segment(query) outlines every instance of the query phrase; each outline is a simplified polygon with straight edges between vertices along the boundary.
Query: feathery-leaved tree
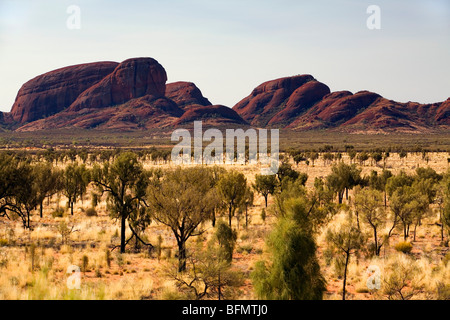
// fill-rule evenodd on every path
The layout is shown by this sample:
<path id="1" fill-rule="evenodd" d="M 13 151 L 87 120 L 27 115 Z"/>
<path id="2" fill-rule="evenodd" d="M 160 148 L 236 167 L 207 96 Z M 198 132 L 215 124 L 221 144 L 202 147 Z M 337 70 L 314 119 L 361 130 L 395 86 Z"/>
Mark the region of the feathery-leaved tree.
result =
<path id="1" fill-rule="evenodd" d="M 437 187 L 437 193 L 436 202 L 438 205 L 440 222 L 441 232 L 441 241 L 444 242 L 444 231 L 446 228 L 450 234 L 450 171 L 449 169 L 445 175 L 444 175 L 442 180 Z"/>
<path id="2" fill-rule="evenodd" d="M 275 227 L 266 242 L 266 245 L 268 249 L 269 257 L 256 263 L 255 268 L 251 275 L 256 293 L 259 299 L 292 300 L 319 300 L 323 298 L 323 293 L 326 289 L 326 283 L 320 271 L 320 267 L 316 255 L 316 244 L 314 238 L 309 215 L 307 210 L 304 205 L 305 201 L 297 199 L 289 199 L 286 204 L 287 207 L 285 215 L 280 217 Z"/>
<path id="3" fill-rule="evenodd" d="M 247 228 L 249 223 L 249 219 L 248 208 L 253 205 L 254 201 L 254 193 L 251 189 L 250 187 L 246 187 L 245 196 L 244 194 L 244 199 L 242 202 L 242 204 L 241 209 L 244 211 L 245 215 L 245 228 Z"/>
<path id="4" fill-rule="evenodd" d="M 96 164 L 92 170 L 92 180 L 97 187 L 99 192 L 107 194 L 107 203 L 108 209 L 112 218 L 119 219 L 121 224 L 120 241 L 120 252 L 125 253 L 126 241 L 125 237 L 126 231 L 126 223 L 129 218 L 137 215 L 136 211 L 142 207 L 142 203 L 149 180 L 148 174 L 144 170 L 141 164 L 139 163 L 135 154 L 131 152 L 126 152 L 118 155 L 112 164 L 108 162 L 104 162 L 102 167 Z M 130 223 L 129 226 L 134 236 L 138 237 L 137 233 L 132 228 Z"/>
<path id="5" fill-rule="evenodd" d="M 232 217 L 234 216 L 236 209 L 240 207 L 245 198 L 246 191 L 247 187 L 247 181 L 245 177 L 242 173 L 232 170 L 222 175 L 218 182 L 217 186 L 223 202 L 226 206 L 228 210 L 228 215 L 229 225 L 231 228 L 232 221 Z"/>
<path id="6" fill-rule="evenodd" d="M 327 183 L 330 189 L 332 189 L 338 196 L 338 203 L 341 204 L 344 196 L 345 191 L 347 201 L 348 199 L 348 191 L 358 184 L 361 179 L 360 174 L 362 169 L 358 169 L 355 165 L 348 165 L 343 162 L 339 162 L 339 164 L 332 167 L 332 171 L 327 177 Z"/>
<path id="7" fill-rule="evenodd" d="M 152 218 L 157 221 L 170 228 L 174 235 L 178 246 L 178 269 L 180 273 L 186 270 L 186 257 L 187 259 L 186 244 L 187 240 L 191 237 L 199 235 L 205 231 L 200 227 L 202 223 L 210 219 L 212 210 L 217 206 L 217 194 L 211 187 L 212 174 L 210 169 L 204 168 L 198 168 L 194 167 L 185 169 L 179 168 L 173 171 L 166 171 L 160 179 L 151 183 L 148 188 L 146 198 L 147 203 L 150 209 Z"/>
<path id="8" fill-rule="evenodd" d="M 73 163 L 66 166 L 61 178 L 61 183 L 62 193 L 67 197 L 68 201 L 68 205 L 70 209 L 72 216 L 74 212 L 74 203 L 85 194 L 88 185 L 90 181 L 90 173 L 84 164 L 80 165 Z"/>
<path id="9" fill-rule="evenodd" d="M 267 209 L 268 201 L 268 196 L 269 194 L 273 195 L 276 189 L 277 185 L 277 180 L 275 175 L 264 175 L 256 174 L 255 177 L 255 182 L 252 187 L 265 198 L 265 206 Z"/>
<path id="10" fill-rule="evenodd" d="M 392 211 L 401 222 L 403 227 L 403 232 L 404 240 L 406 241 L 409 235 L 410 225 L 413 223 L 415 206 L 414 203 L 414 193 L 411 186 L 401 186 L 396 189 L 391 195 L 389 204 Z"/>
<path id="11" fill-rule="evenodd" d="M 355 208 L 358 212 L 361 217 L 363 222 L 367 224 L 372 230 L 374 239 L 374 254 L 378 256 L 384 241 L 380 241 L 380 229 L 383 228 L 386 223 L 386 213 L 383 206 L 383 193 L 375 189 L 365 188 L 358 192 L 355 196 Z"/>
<path id="12" fill-rule="evenodd" d="M 34 184 L 36 189 L 37 195 L 37 201 L 39 205 L 39 209 L 40 217 L 43 218 L 43 203 L 46 197 L 50 197 L 59 191 L 61 187 L 62 175 L 62 171 L 52 167 L 50 163 L 44 162 L 46 163 L 40 163 L 34 166 L 33 167 Z"/>
<path id="13" fill-rule="evenodd" d="M 364 237 L 360 230 L 358 229 L 352 216 L 350 214 L 346 221 L 335 228 L 336 229 L 329 228 L 326 234 L 326 238 L 328 245 L 328 250 L 335 259 L 340 259 L 344 260 L 343 283 L 342 299 L 345 300 L 346 294 L 347 271 L 351 255 L 355 254 L 360 249 L 364 242 Z"/>
<path id="14" fill-rule="evenodd" d="M 37 205 L 36 189 L 34 183 L 34 177 L 32 168 L 28 161 L 24 159 L 20 159 L 16 157 L 2 153 L 0 156 L 0 217 L 4 217 L 11 218 L 11 212 L 21 218 L 24 228 L 30 228 L 30 218 L 31 212 Z"/>

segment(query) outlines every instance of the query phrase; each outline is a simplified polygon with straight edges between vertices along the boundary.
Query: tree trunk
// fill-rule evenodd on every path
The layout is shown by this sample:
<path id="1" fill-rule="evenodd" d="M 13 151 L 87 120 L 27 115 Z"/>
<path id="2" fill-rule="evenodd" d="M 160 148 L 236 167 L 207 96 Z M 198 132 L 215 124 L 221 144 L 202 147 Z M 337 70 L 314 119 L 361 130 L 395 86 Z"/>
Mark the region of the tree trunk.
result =
<path id="1" fill-rule="evenodd" d="M 407 224 L 403 223 L 403 228 L 404 236 L 404 240 L 405 242 L 407 238 L 406 229 L 406 225 Z"/>
<path id="2" fill-rule="evenodd" d="M 212 214 L 212 226 L 214 229 L 216 222 L 216 218 L 215 209 L 213 209 Z"/>
<path id="3" fill-rule="evenodd" d="M 346 260 L 345 264 L 344 273 L 343 287 L 342 300 L 345 300 L 346 288 L 347 271 L 349 260 L 350 252 L 346 252 Z"/>
<path id="4" fill-rule="evenodd" d="M 344 190 L 340 191 L 338 193 L 338 204 L 342 204 L 343 197 L 344 191 Z"/>
<path id="5" fill-rule="evenodd" d="M 359 217 L 359 213 L 356 209 L 355 214 L 356 214 L 357 228 L 359 231 L 361 230 L 360 225 Z"/>
<path id="6" fill-rule="evenodd" d="M 70 203 L 71 215 L 73 216 L 74 203 L 72 200 Z"/>
<path id="7" fill-rule="evenodd" d="M 43 200 L 41 200 L 39 205 L 41 206 L 39 208 L 40 212 L 40 218 L 43 218 Z"/>
<path id="8" fill-rule="evenodd" d="M 248 226 L 248 209 L 246 205 L 245 214 L 245 227 L 247 230 Z"/>
<path id="9" fill-rule="evenodd" d="M 178 271 L 180 272 L 184 272 L 186 269 L 186 248 L 185 241 L 183 240 L 179 240 L 178 243 L 179 254 L 178 256 L 179 262 Z"/>
<path id="10" fill-rule="evenodd" d="M 27 210 L 27 228 L 30 229 L 30 213 L 28 209 Z"/>
<path id="11" fill-rule="evenodd" d="M 229 224 L 230 228 L 232 224 L 232 207 L 233 206 L 229 205 Z"/>
<path id="12" fill-rule="evenodd" d="M 266 195 L 264 196 L 265 200 L 265 206 L 267 209 L 268 203 L 268 195 Z"/>
<path id="13" fill-rule="evenodd" d="M 125 228 L 126 220 L 126 216 L 122 214 L 121 217 L 121 240 L 120 251 L 121 253 L 125 253 L 125 241 L 126 241 L 125 237 L 125 233 L 126 229 Z"/>
<path id="14" fill-rule="evenodd" d="M 378 256 L 379 256 L 378 244 L 377 233 L 376 229 L 377 228 L 373 227 L 374 231 L 374 235 L 375 247 L 375 255 Z"/>

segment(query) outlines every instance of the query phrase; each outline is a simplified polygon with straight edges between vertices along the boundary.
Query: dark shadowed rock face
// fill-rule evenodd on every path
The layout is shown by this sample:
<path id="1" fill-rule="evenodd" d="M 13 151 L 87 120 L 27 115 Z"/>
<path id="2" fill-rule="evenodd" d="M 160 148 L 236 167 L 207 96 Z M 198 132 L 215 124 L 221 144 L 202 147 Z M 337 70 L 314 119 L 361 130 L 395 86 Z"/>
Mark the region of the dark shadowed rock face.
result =
<path id="1" fill-rule="evenodd" d="M 113 72 L 96 84 L 85 91 L 73 102 L 69 108 L 72 111 L 77 111 L 86 108 L 103 108 L 122 104 L 132 99 L 141 97 L 147 95 L 151 95 L 157 97 L 163 97 L 165 94 L 165 84 L 167 80 L 167 76 L 164 69 L 155 59 L 149 58 L 135 58 L 126 60 L 118 65 Z"/>
<path id="2" fill-rule="evenodd" d="M 233 108 L 241 117 L 252 125 L 256 126 L 277 125 L 285 125 L 293 120 L 292 118 L 303 110 L 309 107 L 314 100 L 319 99 L 325 94 L 329 93 L 329 88 L 318 82 L 310 75 L 300 75 L 292 77 L 282 78 L 266 82 L 254 89 L 250 95 L 239 102 Z M 299 88 L 306 85 L 303 89 Z M 310 82 L 314 83 L 308 84 Z"/>
<path id="3" fill-rule="evenodd" d="M 16 124 L 12 117 L 12 116 L 11 112 L 0 112 L 0 126 L 5 126 L 3 125 L 9 126 L 13 126 Z"/>
<path id="4" fill-rule="evenodd" d="M 367 133 L 370 132 L 426 132 L 440 130 L 448 130 L 450 111 L 450 104 L 447 102 L 438 103 L 434 104 L 402 103 L 386 99 L 374 93 L 364 91 L 353 94 L 344 91 L 333 93 L 327 96 L 304 114 L 296 119 L 289 127 L 293 129 L 304 130 L 331 128 L 336 128 L 342 131 Z"/>
<path id="5" fill-rule="evenodd" d="M 333 123 L 338 124 L 346 121 L 350 119 L 362 110 L 366 109 L 369 106 L 377 99 L 381 97 L 377 94 L 367 91 L 363 91 L 355 94 L 346 96 L 342 98 L 336 100 L 330 105 L 325 108 L 323 108 L 320 102 L 315 108 L 319 111 L 318 116 L 324 121 L 328 123 Z"/>
<path id="6" fill-rule="evenodd" d="M 445 125 L 450 125 L 450 98 L 444 102 L 440 104 L 436 111 L 435 116 L 434 118 L 437 123 Z"/>
<path id="7" fill-rule="evenodd" d="M 241 118 L 235 111 L 228 107 L 221 105 L 202 106 L 198 105 L 191 105 L 184 113 L 173 125 L 178 126 L 196 121 L 202 121 L 202 124 L 206 126 L 229 124 L 237 124 L 248 125 L 246 121 Z"/>
<path id="8" fill-rule="evenodd" d="M 332 129 L 353 132 L 424 132 L 448 130 L 450 123 L 450 99 L 444 102 L 432 104 L 406 103 L 401 103 L 386 99 L 375 93 L 367 91 L 361 91 L 354 94 L 348 91 L 331 92 L 327 86 L 317 81 L 309 75 L 277 79 L 266 82 L 254 89 L 252 93 L 233 107 L 238 114 L 254 126 L 285 128 L 297 130 Z"/>
<path id="9" fill-rule="evenodd" d="M 202 95 L 200 90 L 194 83 L 188 82 L 177 82 L 173 83 L 166 84 L 166 91 L 165 96 L 173 100 L 180 108 L 185 109 L 193 105 L 197 105 L 206 106 L 211 105 L 210 101 Z"/>
<path id="10" fill-rule="evenodd" d="M 272 126 L 280 126 L 288 124 L 295 120 L 296 117 L 307 110 L 317 102 L 321 100 L 325 96 L 330 93 L 329 87 L 322 83 L 317 81 L 310 81 L 296 89 L 289 97 L 283 109 L 275 115 L 271 119 L 268 124 Z"/>
<path id="11" fill-rule="evenodd" d="M 72 127 L 88 129 L 108 129 L 124 131 L 157 128 L 163 128 L 171 125 L 182 116 L 183 112 L 172 100 L 165 97 L 156 97 L 151 95 L 147 95 L 142 97 L 131 100 L 121 105 L 102 108 L 90 109 L 83 109 L 76 111 L 68 109 L 45 119 L 42 119 L 25 125 L 18 129 L 20 131 L 29 131 L 44 130 L 47 128 L 68 128 Z"/>
<path id="12" fill-rule="evenodd" d="M 11 115 L 14 121 L 20 123 L 29 122 L 46 117 L 61 111 L 70 106 L 81 93 L 97 83 L 110 73 L 117 67 L 118 63 L 112 62 L 97 62 L 66 67 L 52 71 L 36 77 L 23 85 L 18 93 L 14 104 L 11 110 Z"/>

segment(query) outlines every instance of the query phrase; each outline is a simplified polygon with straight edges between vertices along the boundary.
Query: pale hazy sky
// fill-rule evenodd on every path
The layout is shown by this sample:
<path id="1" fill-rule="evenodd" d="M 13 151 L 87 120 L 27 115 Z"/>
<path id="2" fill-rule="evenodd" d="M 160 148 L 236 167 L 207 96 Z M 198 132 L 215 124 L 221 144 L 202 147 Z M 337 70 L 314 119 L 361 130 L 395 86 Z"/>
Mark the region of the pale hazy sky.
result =
<path id="1" fill-rule="evenodd" d="M 436 102 L 446 100 L 450 95 L 450 0 L 313 0 L 309 1 L 289 0 L 158 0 L 143 1 L 47 0 L 0 0 L 0 111 L 9 111 L 22 84 L 38 75 L 64 66 L 97 61 L 121 61 L 134 57 L 153 57 L 163 65 L 170 81 L 193 81 L 212 103 L 232 106 L 251 92 L 254 87 L 267 80 L 299 74 L 310 74 L 329 86 L 332 91 L 347 90 L 354 92 L 365 89 L 376 92 L 389 99 L 400 101 Z M 381 7 L 381 30 L 369 30 L 366 25 L 368 6 L 373 4 Z M 81 10 L 81 30 L 71 30 L 65 25 L 69 15 L 66 11 L 69 5 L 77 5 Z"/>

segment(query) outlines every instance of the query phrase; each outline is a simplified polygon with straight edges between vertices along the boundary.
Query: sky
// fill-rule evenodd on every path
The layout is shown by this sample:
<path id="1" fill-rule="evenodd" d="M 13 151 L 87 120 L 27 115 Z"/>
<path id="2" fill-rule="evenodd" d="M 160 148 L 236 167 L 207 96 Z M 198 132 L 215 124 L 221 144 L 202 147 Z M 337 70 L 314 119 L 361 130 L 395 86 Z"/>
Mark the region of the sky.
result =
<path id="1" fill-rule="evenodd" d="M 330 87 L 331 91 L 347 90 L 351 91 L 370 90 L 390 99 L 402 102 L 412 101 L 426 103 L 443 101 L 450 97 L 450 0 L 310 0 L 170 0 L 128 1 L 108 0 L 0 0 L 0 111 L 9 111 L 22 84 L 38 75 L 65 66 L 98 61 L 121 61 L 135 57 L 153 57 L 164 67 L 168 76 L 168 82 L 183 81 L 194 82 L 212 103 L 232 107 L 251 92 L 256 86 L 268 80 L 300 74 L 310 74 Z M 367 12 L 369 5 L 377 5 L 380 10 L 379 29 L 368 29 L 367 20 L 373 21 L 373 12 Z M 79 8 L 79 29 L 69 28 L 75 16 L 68 8 L 74 5 Z"/>

